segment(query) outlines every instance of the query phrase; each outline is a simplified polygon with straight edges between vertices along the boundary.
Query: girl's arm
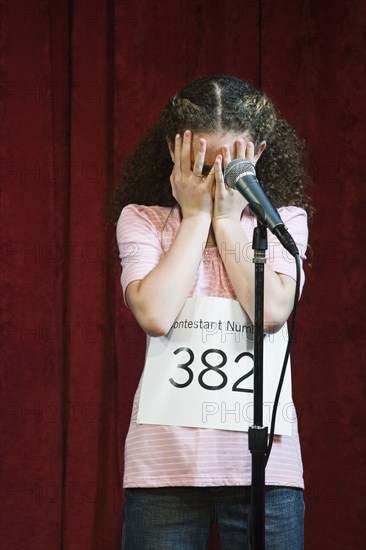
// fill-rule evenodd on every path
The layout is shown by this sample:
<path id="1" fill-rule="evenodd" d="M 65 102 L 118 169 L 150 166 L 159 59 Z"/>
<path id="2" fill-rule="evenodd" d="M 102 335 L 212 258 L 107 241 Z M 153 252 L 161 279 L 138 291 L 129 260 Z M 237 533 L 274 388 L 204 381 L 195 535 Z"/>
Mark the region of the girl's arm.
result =
<path id="1" fill-rule="evenodd" d="M 254 318 L 254 302 L 255 268 L 252 261 L 253 253 L 250 242 L 244 232 L 239 220 L 221 219 L 215 221 L 213 225 L 218 248 L 232 284 L 237 298 L 253 322 Z M 290 276 L 277 273 L 265 264 L 264 271 L 264 329 L 266 333 L 277 332 L 287 320 L 293 308 L 295 289 L 295 282 Z M 231 253 L 239 249 L 240 254 Z M 245 258 L 242 253 L 245 250 Z"/>
<path id="2" fill-rule="evenodd" d="M 213 227 L 218 249 L 238 299 L 252 321 L 254 320 L 254 301 L 255 269 L 252 261 L 253 253 L 250 242 L 244 231 L 240 221 L 241 214 L 247 202 L 237 191 L 230 188 L 224 183 L 222 167 L 222 159 L 220 156 L 215 163 L 215 202 L 213 220 Z M 290 276 L 277 273 L 265 264 L 264 287 L 264 326 L 265 332 L 277 332 L 286 321 L 292 311 L 295 291 L 295 282 Z M 245 145 L 240 139 L 237 143 L 238 158 L 246 158 L 251 162 L 255 162 L 254 147 L 252 143 Z M 229 148 L 223 147 L 223 159 L 226 166 L 230 161 Z M 240 254 L 232 253 L 239 248 Z"/>
<path id="3" fill-rule="evenodd" d="M 193 170 L 191 170 L 191 131 L 185 131 L 182 145 L 180 136 L 176 135 L 174 155 L 175 162 L 171 180 L 173 195 L 180 206 L 182 214 L 182 221 L 173 243 L 165 257 L 143 280 L 131 282 L 126 289 L 126 300 L 136 319 L 145 332 L 151 336 L 160 336 L 167 333 L 185 302 L 188 296 L 197 272 L 208 235 L 212 216 L 212 187 L 214 179 L 213 171 L 206 179 L 197 177 L 193 174 L 201 174 L 204 161 L 206 146 L 205 140 L 200 140 L 199 151 L 195 159 Z"/>

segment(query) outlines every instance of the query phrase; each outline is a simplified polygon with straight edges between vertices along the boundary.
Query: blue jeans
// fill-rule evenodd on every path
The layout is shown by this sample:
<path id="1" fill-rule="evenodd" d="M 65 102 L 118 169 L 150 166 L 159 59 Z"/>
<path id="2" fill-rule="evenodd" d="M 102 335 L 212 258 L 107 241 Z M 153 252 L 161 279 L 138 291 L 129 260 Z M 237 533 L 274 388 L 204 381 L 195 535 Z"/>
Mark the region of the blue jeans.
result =
<path id="1" fill-rule="evenodd" d="M 247 528 L 251 488 L 245 486 L 229 487 L 177 487 L 125 489 L 126 502 L 124 510 L 124 521 L 122 537 L 122 550 L 207 550 L 209 541 L 211 524 L 216 522 L 222 550 L 242 550 L 248 547 Z M 303 550 L 303 529 L 304 511 L 303 490 L 294 488 L 267 485 L 265 503 L 265 524 L 266 550 Z"/>

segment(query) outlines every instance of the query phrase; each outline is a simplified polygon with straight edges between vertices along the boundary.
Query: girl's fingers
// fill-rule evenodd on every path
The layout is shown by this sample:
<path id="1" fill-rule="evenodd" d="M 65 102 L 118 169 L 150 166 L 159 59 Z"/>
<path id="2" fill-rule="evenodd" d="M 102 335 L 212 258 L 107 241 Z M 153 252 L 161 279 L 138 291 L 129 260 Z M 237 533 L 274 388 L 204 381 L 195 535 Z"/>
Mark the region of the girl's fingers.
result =
<path id="1" fill-rule="evenodd" d="M 244 139 L 238 139 L 236 142 L 236 158 L 243 159 L 247 158 L 246 157 L 246 146 L 244 142 Z"/>
<path id="2" fill-rule="evenodd" d="M 216 188 L 222 193 L 225 187 L 223 174 L 222 167 L 222 159 L 221 155 L 218 155 L 215 161 L 214 168 L 215 178 Z"/>
<path id="3" fill-rule="evenodd" d="M 199 146 L 197 154 L 194 162 L 193 169 L 193 174 L 197 176 L 201 176 L 204 164 L 205 157 L 206 151 L 206 140 L 202 138 L 199 141 Z"/>
<path id="4" fill-rule="evenodd" d="M 253 142 L 248 142 L 246 145 L 246 153 L 244 158 L 249 161 L 253 163 L 255 163 L 255 157 L 254 146 Z"/>
<path id="5" fill-rule="evenodd" d="M 224 168 L 231 162 L 231 158 L 229 146 L 228 145 L 224 145 L 222 148 L 223 158 L 223 162 Z"/>
<path id="6" fill-rule="evenodd" d="M 191 133 L 189 130 L 185 130 L 183 137 L 183 143 L 181 151 L 181 169 L 183 176 L 188 177 L 190 176 L 191 170 Z"/>
<path id="7" fill-rule="evenodd" d="M 181 171 L 181 150 L 182 146 L 181 141 L 181 137 L 178 133 L 175 137 L 174 159 L 174 173 L 176 177 L 180 177 Z"/>
<path id="8" fill-rule="evenodd" d="M 215 163 L 214 163 L 211 168 L 208 174 L 207 175 L 206 180 L 207 182 L 210 186 L 214 184 L 215 178 L 216 176 Z"/>

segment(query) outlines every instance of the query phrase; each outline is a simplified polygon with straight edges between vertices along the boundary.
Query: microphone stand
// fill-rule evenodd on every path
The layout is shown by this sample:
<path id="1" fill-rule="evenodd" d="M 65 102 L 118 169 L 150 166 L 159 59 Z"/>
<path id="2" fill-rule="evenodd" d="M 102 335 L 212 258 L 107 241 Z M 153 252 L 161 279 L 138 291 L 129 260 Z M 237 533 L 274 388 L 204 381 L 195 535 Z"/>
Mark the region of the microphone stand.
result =
<path id="1" fill-rule="evenodd" d="M 263 427 L 263 346 L 264 332 L 263 323 L 264 285 L 264 276 L 265 252 L 267 248 L 267 228 L 258 217 L 258 224 L 254 231 L 252 247 L 254 251 L 255 277 L 254 348 L 254 371 L 253 394 L 254 411 L 253 426 L 249 427 L 248 435 L 249 449 L 252 455 L 251 512 L 249 518 L 249 547 L 253 550 L 265 550 L 265 474 L 267 443 L 268 427 Z"/>

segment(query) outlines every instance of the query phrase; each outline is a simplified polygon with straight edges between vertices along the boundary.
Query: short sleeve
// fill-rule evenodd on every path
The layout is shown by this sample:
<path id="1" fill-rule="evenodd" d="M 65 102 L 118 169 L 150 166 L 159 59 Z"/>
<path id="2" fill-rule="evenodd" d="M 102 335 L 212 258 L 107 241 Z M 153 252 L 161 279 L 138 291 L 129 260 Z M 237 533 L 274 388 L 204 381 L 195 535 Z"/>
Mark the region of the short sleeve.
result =
<path id="1" fill-rule="evenodd" d="M 156 224 L 147 207 L 132 204 L 125 207 L 122 211 L 117 223 L 116 235 L 119 252 L 120 262 L 122 267 L 121 282 L 124 298 L 127 287 L 132 281 L 141 280 L 158 264 L 163 255 L 163 253 Z"/>

